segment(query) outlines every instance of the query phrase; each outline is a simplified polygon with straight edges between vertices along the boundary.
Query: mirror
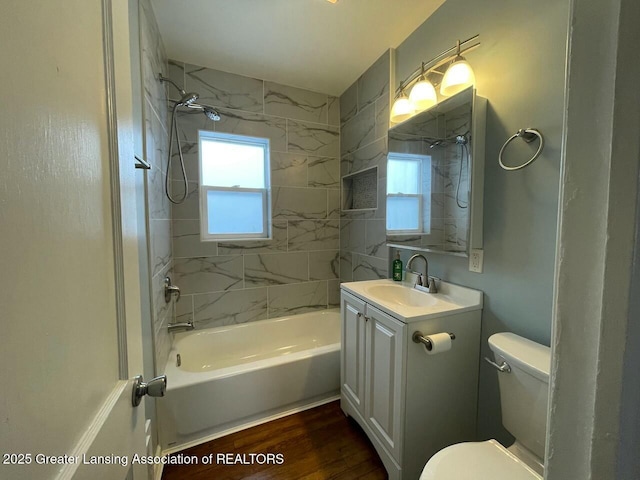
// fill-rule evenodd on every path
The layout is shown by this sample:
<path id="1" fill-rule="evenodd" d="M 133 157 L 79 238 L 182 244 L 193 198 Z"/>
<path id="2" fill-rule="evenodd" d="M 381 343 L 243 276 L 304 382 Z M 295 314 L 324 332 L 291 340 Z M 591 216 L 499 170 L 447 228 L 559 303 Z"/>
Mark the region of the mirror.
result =
<path id="1" fill-rule="evenodd" d="M 468 256 L 471 249 L 482 248 L 482 222 L 484 151 L 486 100 L 475 95 L 475 89 L 471 87 L 391 128 L 388 133 L 388 140 L 386 214 L 387 245 L 396 247 Z"/>

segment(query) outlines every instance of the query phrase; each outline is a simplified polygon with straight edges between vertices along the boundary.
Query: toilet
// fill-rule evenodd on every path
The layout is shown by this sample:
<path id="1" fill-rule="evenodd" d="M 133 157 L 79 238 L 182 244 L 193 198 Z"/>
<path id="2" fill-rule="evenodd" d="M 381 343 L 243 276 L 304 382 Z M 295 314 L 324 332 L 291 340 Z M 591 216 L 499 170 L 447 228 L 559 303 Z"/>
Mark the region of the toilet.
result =
<path id="1" fill-rule="evenodd" d="M 509 371 L 498 371 L 503 425 L 516 439 L 514 444 L 506 448 L 495 440 L 480 442 L 468 442 L 452 445 L 438 452 L 427 462 L 419 480 L 542 480 L 544 471 L 543 460 L 545 447 L 550 361 L 550 348 L 511 333 L 499 333 L 491 336 L 488 343 L 495 356 L 494 367 Z"/>

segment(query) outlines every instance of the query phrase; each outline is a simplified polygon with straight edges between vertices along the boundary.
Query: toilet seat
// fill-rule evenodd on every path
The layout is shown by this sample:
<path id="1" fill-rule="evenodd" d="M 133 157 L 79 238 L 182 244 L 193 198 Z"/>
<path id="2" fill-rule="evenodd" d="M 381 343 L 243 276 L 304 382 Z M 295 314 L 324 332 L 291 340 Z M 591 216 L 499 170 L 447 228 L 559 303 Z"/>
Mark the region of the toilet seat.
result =
<path id="1" fill-rule="evenodd" d="M 495 440 L 491 440 L 483 442 L 466 442 L 450 446 L 438 452 L 429 460 L 420 476 L 420 480 L 544 480 L 542 477 Z"/>

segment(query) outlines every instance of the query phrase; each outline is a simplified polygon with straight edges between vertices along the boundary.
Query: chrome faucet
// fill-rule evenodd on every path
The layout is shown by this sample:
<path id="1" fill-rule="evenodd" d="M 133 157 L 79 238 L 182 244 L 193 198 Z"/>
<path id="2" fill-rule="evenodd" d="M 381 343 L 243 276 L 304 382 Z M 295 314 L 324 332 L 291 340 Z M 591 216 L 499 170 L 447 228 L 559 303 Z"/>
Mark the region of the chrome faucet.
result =
<path id="1" fill-rule="evenodd" d="M 177 302 L 179 301 L 181 293 L 180 288 L 172 284 L 171 278 L 167 276 L 164 280 L 164 294 L 165 302 L 168 303 L 170 302 L 173 294 L 177 294 L 176 301 Z"/>
<path id="2" fill-rule="evenodd" d="M 417 287 L 428 288 L 428 293 L 437 293 L 437 289 L 434 278 L 428 275 L 428 261 L 424 255 L 420 254 L 415 254 L 411 256 L 407 263 L 407 270 L 413 274 L 417 275 L 417 279 L 416 283 L 413 287 Z M 418 258 L 421 258 L 425 264 L 424 275 L 419 272 L 412 270 L 411 268 L 413 261 Z M 427 285 L 425 286 L 424 282 L 426 279 Z"/>
<path id="3" fill-rule="evenodd" d="M 195 328 L 193 322 L 183 322 L 179 323 L 167 324 L 168 332 L 170 333 L 174 333 L 178 331 L 187 331 L 192 330 Z"/>

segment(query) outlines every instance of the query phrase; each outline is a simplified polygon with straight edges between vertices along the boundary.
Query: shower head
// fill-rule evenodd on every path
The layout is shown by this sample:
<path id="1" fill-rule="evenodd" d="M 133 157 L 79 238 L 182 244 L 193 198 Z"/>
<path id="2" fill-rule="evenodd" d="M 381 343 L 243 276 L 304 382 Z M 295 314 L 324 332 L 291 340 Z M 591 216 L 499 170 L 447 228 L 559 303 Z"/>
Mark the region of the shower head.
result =
<path id="1" fill-rule="evenodd" d="M 221 118 L 218 112 L 209 107 L 204 106 L 206 107 L 203 107 L 203 112 L 207 118 L 213 121 L 219 121 Z"/>
<path id="2" fill-rule="evenodd" d="M 179 106 L 188 106 L 192 104 L 199 98 L 199 94 L 194 92 L 186 93 L 182 92 L 182 97 L 180 101 L 178 103 Z"/>

